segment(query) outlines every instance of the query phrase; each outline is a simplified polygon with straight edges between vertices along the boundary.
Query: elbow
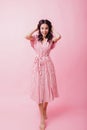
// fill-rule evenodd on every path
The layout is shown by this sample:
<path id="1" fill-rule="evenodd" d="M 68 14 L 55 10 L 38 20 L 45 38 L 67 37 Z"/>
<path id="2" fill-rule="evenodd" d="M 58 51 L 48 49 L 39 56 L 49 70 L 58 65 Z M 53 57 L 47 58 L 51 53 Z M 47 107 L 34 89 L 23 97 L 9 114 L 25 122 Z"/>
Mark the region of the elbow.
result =
<path id="1" fill-rule="evenodd" d="M 25 36 L 25 39 L 29 40 L 29 36 Z"/>
<path id="2" fill-rule="evenodd" d="M 61 39 L 61 35 L 59 34 L 57 38 L 57 40 L 60 40 Z"/>
<path id="3" fill-rule="evenodd" d="M 59 38 L 60 40 L 62 36 L 59 34 Z"/>

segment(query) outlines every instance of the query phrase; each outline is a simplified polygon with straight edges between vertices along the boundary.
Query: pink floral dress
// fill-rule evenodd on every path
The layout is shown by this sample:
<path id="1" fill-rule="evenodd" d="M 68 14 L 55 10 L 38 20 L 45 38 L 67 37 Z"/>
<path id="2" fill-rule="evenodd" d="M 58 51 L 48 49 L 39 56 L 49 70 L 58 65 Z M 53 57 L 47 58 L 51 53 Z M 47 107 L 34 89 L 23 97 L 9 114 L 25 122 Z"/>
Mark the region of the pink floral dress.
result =
<path id="1" fill-rule="evenodd" d="M 30 98 L 37 102 L 39 105 L 39 103 L 48 102 L 52 101 L 54 98 L 55 97 L 59 97 L 58 91 L 56 78 L 54 65 L 49 54 L 50 54 L 50 52 L 55 46 L 55 42 L 54 45 L 51 41 L 50 43 L 48 42 L 44 42 L 43 44 L 39 41 L 38 40 L 37 35 L 35 35 L 33 41 L 30 41 L 31 45 L 35 51 L 36 52 L 36 56 L 34 60 L 32 73 L 30 94 Z"/>

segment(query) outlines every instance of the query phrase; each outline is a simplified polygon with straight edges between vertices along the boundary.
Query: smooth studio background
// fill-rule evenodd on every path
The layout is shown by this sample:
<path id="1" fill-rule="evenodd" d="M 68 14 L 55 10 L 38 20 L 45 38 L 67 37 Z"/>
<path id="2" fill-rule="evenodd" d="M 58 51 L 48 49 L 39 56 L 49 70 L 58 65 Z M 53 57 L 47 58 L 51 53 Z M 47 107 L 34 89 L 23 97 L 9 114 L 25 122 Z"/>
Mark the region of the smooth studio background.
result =
<path id="1" fill-rule="evenodd" d="M 87 31 L 86 30 L 87 17 L 86 12 L 86 4 L 87 4 L 86 0 L 49 0 L 51 1 L 43 0 L 45 1 L 39 0 L 20 0 L 16 1 L 10 0 L 0 0 L 0 130 L 27 130 L 31 129 L 34 130 L 38 130 L 39 120 L 39 113 L 37 104 L 30 99 L 29 98 L 30 81 L 31 75 L 32 64 L 35 54 L 34 50 L 30 45 L 29 41 L 24 38 L 28 33 L 35 29 L 39 20 L 45 18 L 50 20 L 53 24 L 55 31 L 59 32 L 62 36 L 62 38 L 50 54 L 53 60 L 55 66 L 57 78 L 58 86 L 60 97 L 51 103 L 48 107 L 48 125 L 47 129 L 50 130 L 56 129 L 54 130 L 86 130 L 87 128 L 86 124 L 87 116 L 87 98 L 86 93 L 87 89 L 86 85 L 87 69 L 86 65 L 87 61 L 87 49 L 86 41 L 87 43 L 86 35 Z"/>

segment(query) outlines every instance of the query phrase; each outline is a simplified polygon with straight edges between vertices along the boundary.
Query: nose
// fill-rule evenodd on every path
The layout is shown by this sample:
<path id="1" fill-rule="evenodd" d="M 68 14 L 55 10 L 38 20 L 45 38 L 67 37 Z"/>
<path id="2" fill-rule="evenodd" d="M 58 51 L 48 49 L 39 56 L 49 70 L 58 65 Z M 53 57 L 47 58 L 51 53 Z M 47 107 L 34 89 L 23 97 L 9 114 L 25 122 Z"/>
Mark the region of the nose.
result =
<path id="1" fill-rule="evenodd" d="M 46 33 L 46 30 L 43 30 L 43 33 Z"/>

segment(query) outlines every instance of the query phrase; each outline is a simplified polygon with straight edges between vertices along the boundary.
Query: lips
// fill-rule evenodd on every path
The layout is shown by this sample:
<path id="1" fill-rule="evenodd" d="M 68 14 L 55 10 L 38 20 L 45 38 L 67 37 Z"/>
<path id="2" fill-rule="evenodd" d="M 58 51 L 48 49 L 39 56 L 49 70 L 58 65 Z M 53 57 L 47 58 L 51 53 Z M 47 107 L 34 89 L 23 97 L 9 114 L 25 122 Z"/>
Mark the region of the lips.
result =
<path id="1" fill-rule="evenodd" d="M 45 33 L 43 33 L 43 35 L 48 35 Z"/>

